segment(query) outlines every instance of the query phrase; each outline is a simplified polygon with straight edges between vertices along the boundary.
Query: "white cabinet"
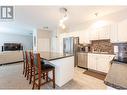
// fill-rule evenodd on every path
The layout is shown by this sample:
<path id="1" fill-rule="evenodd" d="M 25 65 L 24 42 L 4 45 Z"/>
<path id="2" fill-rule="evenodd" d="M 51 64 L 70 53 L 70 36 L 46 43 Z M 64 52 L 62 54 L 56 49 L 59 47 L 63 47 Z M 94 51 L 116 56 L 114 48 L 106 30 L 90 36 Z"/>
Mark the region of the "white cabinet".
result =
<path id="1" fill-rule="evenodd" d="M 111 28 L 110 35 L 110 39 L 112 43 L 114 43 L 118 42 L 118 24 L 114 24 L 110 25 L 110 30 Z"/>
<path id="2" fill-rule="evenodd" d="M 127 23 L 127 20 L 123 20 L 125 21 L 120 22 L 117 24 L 111 25 L 111 29 L 110 38 L 112 43 L 121 42 L 127 42 L 127 35 L 126 37 L 127 33 L 127 25 L 126 27 Z"/>
<path id="3" fill-rule="evenodd" d="M 88 57 L 88 68 L 95 70 L 96 70 L 96 56 L 94 54 L 90 54 L 89 52 Z"/>
<path id="4" fill-rule="evenodd" d="M 80 43 L 85 43 L 89 44 L 90 42 L 90 30 L 83 30 L 85 31 L 80 31 L 79 34 L 80 39 L 79 40 Z"/>
<path id="5" fill-rule="evenodd" d="M 104 26 L 98 29 L 97 28 L 99 39 L 110 39 L 109 32 L 110 34 L 110 26 L 108 25 L 106 26 Z"/>
<path id="6" fill-rule="evenodd" d="M 97 64 L 96 68 L 97 70 L 103 72 L 108 73 L 110 66 L 110 62 L 113 58 L 115 56 L 112 56 L 103 54 L 101 55 L 97 55 L 97 62 L 96 66 Z"/>
<path id="7" fill-rule="evenodd" d="M 106 39 L 110 39 L 110 32 L 111 30 L 110 25 L 108 25 L 98 28 L 96 28 L 91 30 L 90 39 L 93 40 Z"/>
<path id="8" fill-rule="evenodd" d="M 88 56 L 88 68 L 91 69 L 106 73 L 108 73 L 110 66 L 110 61 L 113 59 L 114 55 L 104 54 L 95 54 L 89 53 Z"/>
<path id="9" fill-rule="evenodd" d="M 121 42 L 127 42 L 127 20 L 125 20 L 121 22 L 118 24 L 118 41 Z"/>
<path id="10" fill-rule="evenodd" d="M 90 32 L 90 40 L 98 40 L 99 39 L 98 36 L 99 38 L 98 34 L 98 30 L 96 29 L 92 29 Z"/>

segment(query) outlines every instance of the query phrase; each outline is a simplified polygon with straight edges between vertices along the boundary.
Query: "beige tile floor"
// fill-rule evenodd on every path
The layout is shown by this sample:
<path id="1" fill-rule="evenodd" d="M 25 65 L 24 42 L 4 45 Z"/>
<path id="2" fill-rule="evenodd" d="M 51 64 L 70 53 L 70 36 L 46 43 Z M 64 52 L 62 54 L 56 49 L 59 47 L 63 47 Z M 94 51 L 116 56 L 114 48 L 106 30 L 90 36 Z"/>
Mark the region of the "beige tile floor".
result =
<path id="1" fill-rule="evenodd" d="M 0 89 L 30 89 L 31 91 L 32 86 L 32 84 L 31 86 L 23 75 L 22 72 L 22 63 L 15 63 L 17 64 L 13 64 L 0 66 Z M 80 90 L 80 89 L 84 90 L 82 89 L 90 90 L 94 89 L 95 90 L 99 90 L 99 89 L 101 90 L 106 89 L 106 85 L 103 82 L 103 81 L 87 75 L 86 75 L 82 73 L 86 70 L 79 68 L 76 67 L 75 70 L 75 72 L 73 80 L 69 81 L 68 83 L 61 87 L 56 86 L 56 89 L 72 89 L 76 90 L 74 89 Z M 41 89 L 52 89 L 52 83 L 49 83 L 43 86 L 41 86 Z"/>

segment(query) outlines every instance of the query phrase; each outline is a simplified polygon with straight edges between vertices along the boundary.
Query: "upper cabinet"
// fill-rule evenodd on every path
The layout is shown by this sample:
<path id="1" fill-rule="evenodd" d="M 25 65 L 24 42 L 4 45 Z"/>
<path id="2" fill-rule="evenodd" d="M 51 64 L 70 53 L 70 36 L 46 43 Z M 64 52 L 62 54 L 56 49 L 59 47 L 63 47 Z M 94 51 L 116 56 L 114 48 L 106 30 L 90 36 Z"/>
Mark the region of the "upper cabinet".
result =
<path id="1" fill-rule="evenodd" d="M 118 24 L 113 24 L 111 25 L 110 26 L 110 39 L 112 43 L 114 43 L 118 42 Z"/>
<path id="2" fill-rule="evenodd" d="M 118 41 L 121 42 L 127 42 L 127 20 L 125 20 L 121 22 L 118 24 Z"/>
<path id="3" fill-rule="evenodd" d="M 69 33 L 71 34 L 67 33 L 66 34 L 68 37 L 70 34 L 74 36 L 79 36 L 79 39 L 80 43 L 90 43 L 92 39 L 93 40 L 97 40 L 106 39 L 110 39 L 111 43 L 126 42 L 127 42 L 127 25 L 126 27 L 127 23 L 127 20 L 123 20 L 125 21 L 122 21 L 118 23 L 106 25 L 98 28 L 94 28 L 90 27 L 86 29 L 80 31 Z"/>
<path id="4" fill-rule="evenodd" d="M 109 37 L 110 33 L 110 26 L 106 25 L 108 26 L 104 26 L 98 29 L 97 28 L 98 34 L 99 39 L 110 39 L 110 35 Z"/>
<path id="5" fill-rule="evenodd" d="M 98 30 L 96 29 L 92 29 L 90 32 L 90 40 L 98 40 L 99 39 L 98 36 L 99 38 L 98 34 Z"/>
<path id="6" fill-rule="evenodd" d="M 103 26 L 103 27 L 92 29 L 90 36 L 91 40 L 95 40 L 104 39 L 110 39 L 110 26 Z"/>
<path id="7" fill-rule="evenodd" d="M 126 27 L 127 23 L 127 20 L 123 20 L 125 21 L 120 22 L 117 24 L 111 25 L 111 29 L 110 38 L 112 43 L 115 43 L 118 42 L 116 43 L 121 42 L 127 42 L 127 25 Z"/>
<path id="8" fill-rule="evenodd" d="M 85 31 L 80 31 L 79 34 L 80 40 L 79 38 L 80 43 L 85 43 L 89 44 L 90 42 L 90 31 L 88 30 L 83 30 Z"/>

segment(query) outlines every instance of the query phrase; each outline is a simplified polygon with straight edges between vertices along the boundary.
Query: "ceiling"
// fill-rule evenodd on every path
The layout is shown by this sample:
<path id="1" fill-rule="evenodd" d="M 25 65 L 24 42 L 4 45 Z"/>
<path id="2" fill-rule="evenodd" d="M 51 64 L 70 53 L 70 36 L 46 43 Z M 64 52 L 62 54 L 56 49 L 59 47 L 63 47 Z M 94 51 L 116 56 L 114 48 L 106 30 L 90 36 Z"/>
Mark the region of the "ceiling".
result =
<path id="1" fill-rule="evenodd" d="M 15 6 L 14 9 L 15 14 L 14 16 L 14 20 L 10 21 L 0 21 L 0 25 L 1 27 L 10 28 L 11 32 L 17 32 L 25 34 L 29 34 L 34 30 L 32 29 L 42 28 L 43 30 L 43 27 L 48 27 L 50 31 L 52 31 L 56 29 L 58 27 L 60 18 L 61 18 L 59 9 L 64 6 Z M 67 8 L 69 16 L 69 18 L 66 23 L 69 27 L 70 26 L 78 24 L 92 20 L 96 18 L 96 16 L 94 15 L 97 11 L 98 15 L 98 17 L 102 17 L 119 11 L 127 9 L 127 6 L 65 6 L 65 8 Z"/>

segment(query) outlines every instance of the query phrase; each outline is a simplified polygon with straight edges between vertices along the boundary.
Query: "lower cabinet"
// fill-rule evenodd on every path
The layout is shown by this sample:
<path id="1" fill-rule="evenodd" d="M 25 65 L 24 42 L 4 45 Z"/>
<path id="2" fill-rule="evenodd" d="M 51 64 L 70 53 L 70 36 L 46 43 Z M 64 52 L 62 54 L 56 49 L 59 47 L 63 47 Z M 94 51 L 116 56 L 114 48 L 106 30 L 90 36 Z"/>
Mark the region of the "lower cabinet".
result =
<path id="1" fill-rule="evenodd" d="M 108 73 L 110 66 L 110 62 L 113 58 L 115 55 L 103 54 L 95 54 L 89 53 L 88 56 L 88 68 L 91 69 L 102 72 L 107 73 Z"/>
<path id="2" fill-rule="evenodd" d="M 96 61 L 95 63 L 96 58 L 95 54 L 88 54 L 88 69 L 91 69 L 96 70 Z"/>

